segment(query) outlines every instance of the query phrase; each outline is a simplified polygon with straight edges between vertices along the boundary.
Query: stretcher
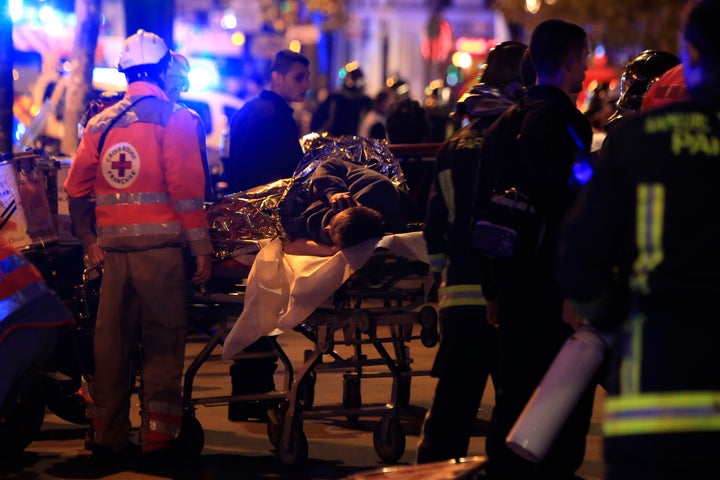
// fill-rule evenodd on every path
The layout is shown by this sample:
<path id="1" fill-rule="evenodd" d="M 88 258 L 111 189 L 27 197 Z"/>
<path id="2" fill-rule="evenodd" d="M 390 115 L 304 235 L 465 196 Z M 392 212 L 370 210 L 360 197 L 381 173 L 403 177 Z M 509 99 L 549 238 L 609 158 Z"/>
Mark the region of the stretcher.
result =
<path id="1" fill-rule="evenodd" d="M 270 301 L 257 279 L 263 276 L 257 271 L 279 254 L 272 241 L 259 251 L 237 300 L 242 298 L 242 312 L 235 322 L 228 320 L 219 322 L 216 330 L 186 371 L 183 390 L 185 413 L 183 442 L 188 453 L 199 454 L 202 449 L 202 427 L 195 416 L 197 406 L 225 405 L 232 401 L 262 403 L 268 411 L 267 434 L 280 460 L 287 465 L 302 464 L 308 457 L 308 442 L 303 430 L 303 420 L 343 416 L 353 423 L 361 417 L 380 417 L 373 435 L 373 447 L 381 460 L 391 463 L 396 462 L 405 452 L 405 438 L 401 417 L 417 413 L 409 403 L 411 376 L 430 374 L 425 371 L 413 371 L 409 343 L 419 339 L 425 347 L 433 347 L 439 339 L 435 308 L 427 303 L 430 281 L 428 265 L 420 231 L 370 240 L 334 257 L 310 257 L 289 255 L 281 260 L 290 276 L 285 294 Z M 282 386 L 275 391 L 260 394 L 200 397 L 193 396 L 193 385 L 196 375 L 205 362 L 212 360 L 231 360 L 275 356 L 280 359 Z M 342 404 L 315 405 L 314 388 L 318 371 L 338 372 L 342 378 Z M 380 405 L 363 405 L 361 389 L 362 379 L 391 378 L 392 384 L 388 401 Z M 295 360 L 296 368 L 277 340 L 283 332 L 291 329 L 301 333 L 310 342 L 302 360 Z M 272 351 L 265 353 L 246 353 L 241 350 L 261 336 L 270 340 Z M 345 357 L 334 348 L 343 344 L 351 353 Z M 220 302 L 222 295 L 205 293 L 206 297 Z M 285 305 L 279 310 L 272 309 L 279 302 Z"/>

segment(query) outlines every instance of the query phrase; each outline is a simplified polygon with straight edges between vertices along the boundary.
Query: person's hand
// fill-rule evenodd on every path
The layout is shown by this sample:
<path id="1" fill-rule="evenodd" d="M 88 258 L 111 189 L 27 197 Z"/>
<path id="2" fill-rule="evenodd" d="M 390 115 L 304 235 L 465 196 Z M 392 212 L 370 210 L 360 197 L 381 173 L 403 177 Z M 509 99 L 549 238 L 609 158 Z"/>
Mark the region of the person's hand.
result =
<path id="1" fill-rule="evenodd" d="M 212 269 L 211 263 L 209 255 L 204 255 L 202 256 L 195 257 L 196 263 L 196 270 L 192 280 L 196 285 L 201 285 L 205 283 L 209 280 L 211 275 Z"/>
<path id="2" fill-rule="evenodd" d="M 500 328 L 499 327 L 499 311 L 498 302 L 495 300 L 490 300 L 486 299 L 486 318 L 489 324 L 496 329 Z"/>
<path id="3" fill-rule="evenodd" d="M 93 243 L 85 248 L 84 256 L 86 261 L 86 267 L 91 267 L 99 264 L 104 261 L 104 252 L 100 246 L 96 243 Z"/>
<path id="4" fill-rule="evenodd" d="M 352 195 L 348 192 L 339 192 L 331 195 L 329 199 L 330 205 L 333 211 L 338 212 L 357 205 Z"/>
<path id="5" fill-rule="evenodd" d="M 577 314 L 572 306 L 571 302 L 569 300 L 565 299 L 563 303 L 563 309 L 562 316 L 565 323 L 569 325 L 576 330 L 581 327 L 586 326 L 590 323 L 587 320 L 587 319 Z"/>

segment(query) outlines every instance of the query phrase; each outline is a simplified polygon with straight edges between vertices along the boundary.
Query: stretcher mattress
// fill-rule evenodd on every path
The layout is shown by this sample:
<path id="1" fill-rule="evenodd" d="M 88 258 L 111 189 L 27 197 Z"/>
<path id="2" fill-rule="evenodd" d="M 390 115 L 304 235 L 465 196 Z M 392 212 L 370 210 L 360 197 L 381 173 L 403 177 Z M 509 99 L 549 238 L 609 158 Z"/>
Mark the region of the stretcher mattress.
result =
<path id="1" fill-rule="evenodd" d="M 223 359 L 230 359 L 261 337 L 280 334 L 301 324 L 316 308 L 320 306 L 355 272 L 360 269 L 376 250 L 383 249 L 399 257 L 414 261 L 428 262 L 426 247 L 421 231 L 383 236 L 379 239 L 371 239 L 349 248 L 344 249 L 329 257 L 285 254 L 282 249 L 282 241 L 277 237 L 259 251 L 248 276 L 243 310 L 226 337 L 223 347 Z M 429 278 L 425 284 L 429 287 L 432 283 Z"/>

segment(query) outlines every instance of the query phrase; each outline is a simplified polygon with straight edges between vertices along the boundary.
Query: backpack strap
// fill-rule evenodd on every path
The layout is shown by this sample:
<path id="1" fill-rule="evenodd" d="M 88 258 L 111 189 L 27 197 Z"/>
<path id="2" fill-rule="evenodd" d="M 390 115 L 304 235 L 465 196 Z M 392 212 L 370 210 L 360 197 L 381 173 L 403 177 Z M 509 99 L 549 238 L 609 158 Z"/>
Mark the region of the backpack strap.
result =
<path id="1" fill-rule="evenodd" d="M 152 95 L 146 95 L 148 96 L 143 96 L 133 101 L 129 106 L 124 109 L 114 118 L 112 120 L 106 129 L 102 134 L 99 141 L 98 146 L 98 156 L 103 148 L 107 135 L 111 129 L 117 122 L 120 118 L 126 114 L 130 109 L 141 101 L 145 99 L 153 97 Z"/>

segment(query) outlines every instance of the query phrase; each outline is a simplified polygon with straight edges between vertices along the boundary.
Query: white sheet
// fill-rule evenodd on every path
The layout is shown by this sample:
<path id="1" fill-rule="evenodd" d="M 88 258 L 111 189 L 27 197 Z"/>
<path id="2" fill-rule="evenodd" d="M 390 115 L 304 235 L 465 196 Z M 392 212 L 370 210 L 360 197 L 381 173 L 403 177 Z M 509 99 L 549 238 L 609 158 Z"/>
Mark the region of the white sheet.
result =
<path id="1" fill-rule="evenodd" d="M 283 254 L 281 239 L 275 239 L 261 249 L 253 263 L 248 277 L 243 310 L 225 339 L 222 357 L 226 360 L 233 357 L 262 336 L 277 335 L 300 324 L 357 270 L 362 266 L 376 248 L 385 248 L 396 255 L 413 260 L 428 261 L 425 243 L 421 232 L 387 235 L 379 239 L 372 239 L 341 251 L 330 257 L 321 257 Z"/>

